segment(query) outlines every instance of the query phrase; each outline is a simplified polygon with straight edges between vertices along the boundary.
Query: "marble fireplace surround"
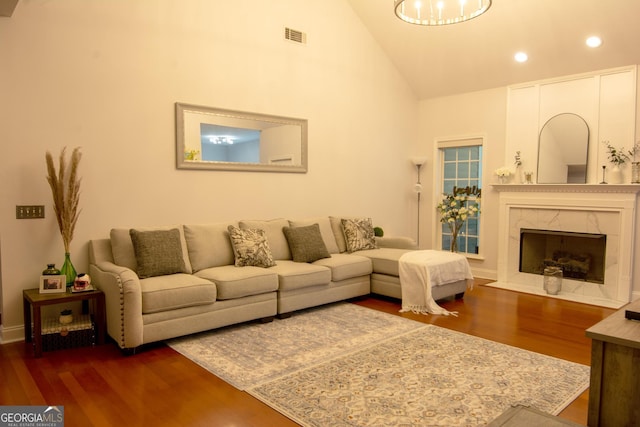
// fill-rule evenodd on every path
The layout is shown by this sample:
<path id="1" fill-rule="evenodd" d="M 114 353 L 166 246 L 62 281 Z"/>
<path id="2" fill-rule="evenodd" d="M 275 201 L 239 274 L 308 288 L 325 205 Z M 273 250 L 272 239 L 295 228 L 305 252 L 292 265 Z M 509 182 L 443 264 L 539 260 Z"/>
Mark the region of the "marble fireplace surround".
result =
<path id="1" fill-rule="evenodd" d="M 606 234 L 605 275 L 604 285 L 563 278 L 563 292 L 553 297 L 607 307 L 618 308 L 631 301 L 634 249 L 636 200 L 640 185 L 544 184 L 521 185 L 517 184 L 493 185 L 493 189 L 499 191 L 499 211 L 501 228 L 498 232 L 498 280 L 493 285 L 497 287 L 542 295 L 547 295 L 543 289 L 543 276 L 519 272 L 520 231 L 524 228 L 557 231 L 563 231 L 602 234 Z"/>

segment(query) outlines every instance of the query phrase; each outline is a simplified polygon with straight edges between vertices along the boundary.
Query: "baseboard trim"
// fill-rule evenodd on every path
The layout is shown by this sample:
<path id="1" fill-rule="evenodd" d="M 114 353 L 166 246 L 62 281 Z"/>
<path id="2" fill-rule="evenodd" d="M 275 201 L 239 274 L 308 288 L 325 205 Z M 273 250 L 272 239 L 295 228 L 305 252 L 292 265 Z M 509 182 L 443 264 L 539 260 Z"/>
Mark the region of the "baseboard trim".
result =
<path id="1" fill-rule="evenodd" d="M 496 270 L 486 269 L 481 269 L 471 266 L 472 273 L 474 277 L 493 280 L 497 280 L 497 272 Z"/>
<path id="2" fill-rule="evenodd" d="M 0 325 L 0 344 L 5 344 L 20 341 L 24 341 L 24 326 L 22 325 L 8 328 L 4 325 Z"/>

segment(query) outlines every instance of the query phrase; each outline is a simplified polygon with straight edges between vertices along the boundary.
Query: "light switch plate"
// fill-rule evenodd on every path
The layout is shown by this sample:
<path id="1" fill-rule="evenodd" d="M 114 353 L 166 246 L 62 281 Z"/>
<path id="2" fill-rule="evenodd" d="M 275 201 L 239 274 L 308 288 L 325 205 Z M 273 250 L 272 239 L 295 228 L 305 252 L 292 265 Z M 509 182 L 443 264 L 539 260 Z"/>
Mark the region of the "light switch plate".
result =
<path id="1" fill-rule="evenodd" d="M 44 205 L 16 205 L 16 219 L 28 219 L 45 218 L 45 212 Z"/>

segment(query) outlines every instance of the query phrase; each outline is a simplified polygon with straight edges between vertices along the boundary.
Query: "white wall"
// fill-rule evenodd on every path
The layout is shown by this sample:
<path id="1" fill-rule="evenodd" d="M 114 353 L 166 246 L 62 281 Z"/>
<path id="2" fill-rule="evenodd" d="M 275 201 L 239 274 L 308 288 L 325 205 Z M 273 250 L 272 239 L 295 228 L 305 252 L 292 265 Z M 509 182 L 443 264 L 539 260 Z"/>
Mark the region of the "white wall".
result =
<path id="1" fill-rule="evenodd" d="M 441 189 L 436 186 L 440 178 L 439 165 L 433 165 L 437 158 L 436 140 L 473 137 L 483 137 L 483 190 L 481 204 L 482 219 L 481 224 L 482 237 L 480 255 L 485 259 L 468 259 L 476 276 L 487 278 L 495 278 L 497 273 L 497 240 L 490 237 L 498 228 L 498 193 L 492 190 L 489 184 L 495 181 L 494 170 L 503 165 L 505 146 L 506 110 L 507 87 L 421 101 L 419 109 L 419 141 L 414 148 L 415 153 L 428 157 L 424 174 L 425 178 L 424 204 L 421 215 L 421 242 L 426 242 L 432 247 L 438 247 L 437 231 L 440 226 L 439 219 L 435 207 L 441 199 Z"/>
<path id="2" fill-rule="evenodd" d="M 411 218 L 413 170 L 408 160 L 417 135 L 418 103 L 408 87 L 344 0 L 245 0 L 223 1 L 197 0 L 20 1 L 12 18 L 0 18 L 0 201 L 0 282 L 2 289 L 2 339 L 20 339 L 22 319 L 21 291 L 37 286 L 38 277 L 48 262 L 63 263 L 63 248 L 53 214 L 50 192 L 45 179 L 45 151 L 50 150 L 56 158 L 61 148 L 82 146 L 82 211 L 70 250 L 78 271 L 87 270 L 87 241 L 107 236 L 112 227 L 279 217 L 299 218 L 316 215 L 368 215 L 389 234 L 412 234 Z M 309 119 L 309 173 L 294 174 L 176 170 L 174 106 L 177 102 Z M 15 220 L 16 204 L 45 204 L 47 218 L 38 220 Z M 285 26 L 308 33 L 304 47 L 282 39 Z"/>

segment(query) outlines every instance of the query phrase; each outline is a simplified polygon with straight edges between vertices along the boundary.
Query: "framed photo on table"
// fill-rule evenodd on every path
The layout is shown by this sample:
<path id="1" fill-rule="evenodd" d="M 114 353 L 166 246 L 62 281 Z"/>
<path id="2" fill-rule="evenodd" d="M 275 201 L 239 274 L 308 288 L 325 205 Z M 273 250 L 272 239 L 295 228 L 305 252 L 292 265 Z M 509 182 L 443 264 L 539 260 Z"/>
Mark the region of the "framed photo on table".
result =
<path id="1" fill-rule="evenodd" d="M 39 293 L 66 293 L 66 275 L 46 275 L 40 277 Z"/>

